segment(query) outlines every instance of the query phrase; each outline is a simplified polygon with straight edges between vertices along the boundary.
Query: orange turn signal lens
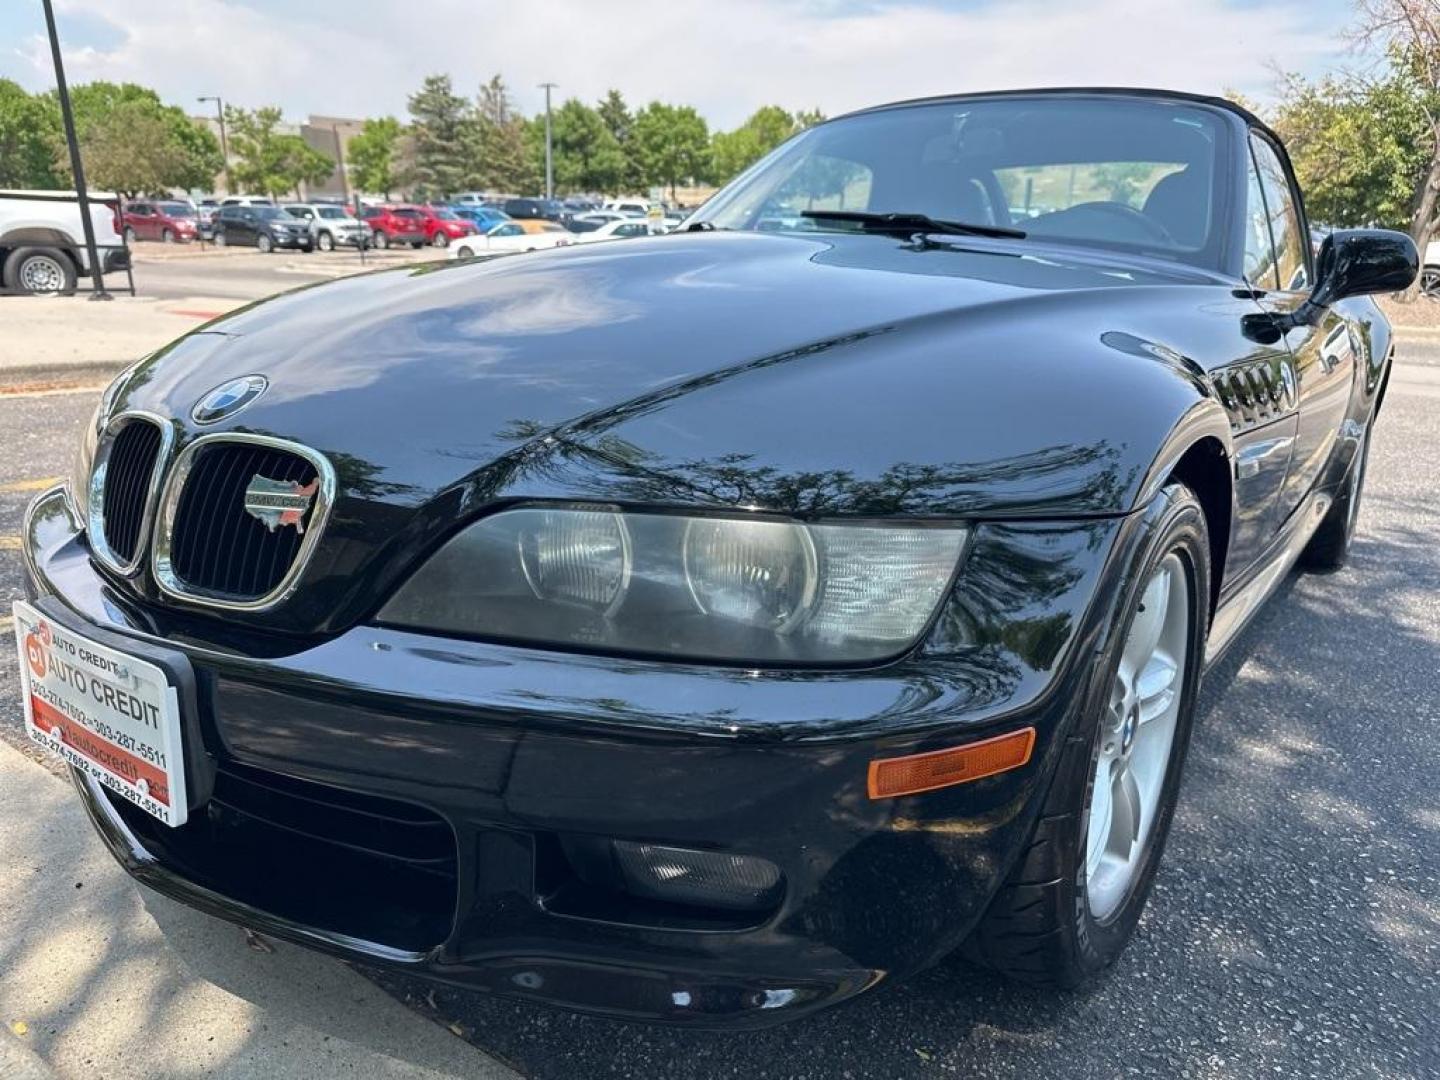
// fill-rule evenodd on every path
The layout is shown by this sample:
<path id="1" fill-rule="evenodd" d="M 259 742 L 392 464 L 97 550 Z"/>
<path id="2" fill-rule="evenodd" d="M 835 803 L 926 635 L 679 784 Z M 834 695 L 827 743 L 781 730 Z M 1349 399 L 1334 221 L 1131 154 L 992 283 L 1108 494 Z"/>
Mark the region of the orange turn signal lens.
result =
<path id="1" fill-rule="evenodd" d="M 1023 766 L 1030 760 L 1036 737 L 1035 728 L 1027 728 L 958 747 L 895 758 L 874 760 L 869 764 L 868 793 L 872 800 L 918 793 L 968 782 Z"/>

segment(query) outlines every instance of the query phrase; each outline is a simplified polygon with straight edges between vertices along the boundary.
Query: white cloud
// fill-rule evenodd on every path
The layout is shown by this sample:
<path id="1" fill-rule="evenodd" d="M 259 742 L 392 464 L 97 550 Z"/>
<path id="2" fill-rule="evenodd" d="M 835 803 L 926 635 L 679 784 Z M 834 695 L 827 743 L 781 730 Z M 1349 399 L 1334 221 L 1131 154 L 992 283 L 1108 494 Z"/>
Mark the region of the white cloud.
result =
<path id="1" fill-rule="evenodd" d="M 821 108 L 829 114 L 905 97 L 980 89 L 1067 85 L 1148 85 L 1213 92 L 1229 87 L 1263 97 L 1272 81 L 1269 65 L 1310 70 L 1336 55 L 1335 26 L 1318 27 L 1313 6 L 1291 1 L 1235 6 L 1227 0 L 1100 0 L 1083 4 L 1038 0 L 993 0 L 954 10 L 923 2 L 840 4 L 827 0 L 673 0 L 667 2 L 540 0 L 481 6 L 470 0 L 322 0 L 261 8 L 230 0 L 62 0 L 61 9 L 113 28 L 106 44 L 76 47 L 66 58 L 72 82 L 96 78 L 143 82 L 190 109 L 198 93 L 218 93 L 240 106 L 279 103 L 293 119 L 312 112 L 345 115 L 404 114 L 406 97 L 427 73 L 446 71 L 467 94 L 496 71 L 504 75 L 525 110 L 540 108 L 539 81 L 556 80 L 560 95 L 593 100 L 613 85 L 634 104 L 657 98 L 696 105 L 713 124 L 730 127 L 762 103 Z M 0 69 L 33 86 L 49 82 L 49 51 L 37 37 L 0 59 Z"/>

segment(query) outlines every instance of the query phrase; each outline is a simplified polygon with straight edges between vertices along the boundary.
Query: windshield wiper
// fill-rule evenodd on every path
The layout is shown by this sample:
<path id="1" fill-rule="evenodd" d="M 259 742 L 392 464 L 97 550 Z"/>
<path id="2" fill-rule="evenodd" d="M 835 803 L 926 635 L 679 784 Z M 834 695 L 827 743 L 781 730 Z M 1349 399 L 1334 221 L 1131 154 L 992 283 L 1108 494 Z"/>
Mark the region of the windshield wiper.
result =
<path id="1" fill-rule="evenodd" d="M 1005 227 L 938 219 L 917 213 L 884 213 L 837 210 L 802 210 L 800 216 L 808 219 L 856 222 L 868 231 L 906 235 L 922 232 L 1014 239 L 1025 239 L 1027 234 L 1021 230 Z"/>

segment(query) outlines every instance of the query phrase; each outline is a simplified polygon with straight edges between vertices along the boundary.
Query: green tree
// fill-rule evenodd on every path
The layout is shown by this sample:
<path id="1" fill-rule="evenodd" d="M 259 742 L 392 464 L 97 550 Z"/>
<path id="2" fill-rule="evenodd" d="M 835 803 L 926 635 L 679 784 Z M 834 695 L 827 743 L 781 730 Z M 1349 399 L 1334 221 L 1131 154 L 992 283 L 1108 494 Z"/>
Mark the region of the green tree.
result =
<path id="1" fill-rule="evenodd" d="M 525 193 L 534 190 L 537 184 L 532 137 L 527 134 L 527 123 L 516 109 L 502 78 L 498 74 L 480 87 L 475 110 L 476 135 L 474 141 L 478 149 L 478 167 L 475 172 L 475 186 L 502 192 Z"/>
<path id="2" fill-rule="evenodd" d="M 231 149 L 239 161 L 232 169 L 236 181 L 242 188 L 277 197 L 292 191 L 298 192 L 301 183 L 321 183 L 332 174 L 335 164 L 328 155 L 311 147 L 298 135 L 279 131 L 282 119 L 281 109 L 274 107 L 265 107 L 252 111 L 227 106 L 226 121 L 229 128 Z"/>
<path id="3" fill-rule="evenodd" d="M 619 144 L 597 111 L 572 98 L 563 103 L 553 116 L 552 131 L 555 182 L 558 188 L 565 191 L 610 192 L 617 190 L 625 175 L 626 161 Z M 542 160 L 543 164 L 543 116 L 541 119 Z"/>
<path id="4" fill-rule="evenodd" d="M 121 103 L 88 123 L 80 136 L 80 145 L 88 181 L 96 187 L 115 191 L 128 197 L 161 192 L 185 173 L 185 151 L 162 118 L 139 102 L 129 101 Z"/>
<path id="5" fill-rule="evenodd" d="M 1293 75 L 1284 79 L 1282 98 L 1270 121 L 1285 141 L 1304 194 L 1307 212 L 1313 220 L 1337 226 L 1379 225 L 1408 231 L 1415 197 L 1429 161 L 1425 149 L 1427 122 L 1424 98 L 1417 83 L 1392 70 L 1376 80 L 1329 76 L 1312 82 Z"/>
<path id="6" fill-rule="evenodd" d="M 636 113 L 633 135 L 645 182 L 652 185 L 669 187 L 672 197 L 681 182 L 703 177 L 708 174 L 710 161 L 708 129 L 704 120 L 691 106 L 670 106 L 657 101 Z"/>
<path id="7" fill-rule="evenodd" d="M 208 188 L 223 165 L 218 141 L 209 130 L 196 124 L 178 107 L 165 105 L 153 90 L 131 83 L 97 81 L 72 87 L 71 96 L 77 134 L 86 162 L 88 178 L 98 186 L 128 194 L 158 192 L 168 188 Z M 52 91 L 45 99 L 51 148 L 57 172 L 70 184 L 69 159 L 63 136 L 58 100 Z"/>
<path id="8" fill-rule="evenodd" d="M 607 130 L 615 140 L 620 152 L 623 163 L 621 173 L 615 182 L 614 193 L 636 191 L 645 185 L 644 172 L 634 138 L 634 117 L 619 90 L 611 89 L 597 106 L 596 112 Z"/>
<path id="9" fill-rule="evenodd" d="M 398 182 L 398 153 L 402 129 L 399 121 L 392 117 L 365 120 L 361 132 L 350 140 L 347 151 L 356 186 L 363 191 L 382 194 L 388 201 Z"/>
<path id="10" fill-rule="evenodd" d="M 739 127 L 732 132 L 716 132 L 711 140 L 712 180 L 723 184 L 802 129 L 801 120 L 777 105 L 768 105 L 760 108 Z"/>
<path id="11" fill-rule="evenodd" d="M 49 120 L 44 102 L 39 98 L 29 94 L 13 81 L 0 78 L 0 187 L 21 188 L 48 188 L 61 186 L 62 181 L 56 170 L 49 134 Z"/>
<path id="12" fill-rule="evenodd" d="M 455 93 L 449 75 L 433 75 L 426 78 L 420 90 L 409 98 L 408 105 L 413 121 L 415 180 L 426 198 L 446 197 L 462 189 L 475 173 L 473 154 L 476 142 L 469 104 L 465 98 Z"/>
<path id="13" fill-rule="evenodd" d="M 1393 75 L 1409 83 L 1408 89 L 1426 119 L 1419 125 L 1416 146 L 1423 160 L 1414 181 L 1410 200 L 1408 230 L 1417 247 L 1423 253 L 1440 220 L 1440 0 L 1356 0 L 1360 19 L 1354 36 L 1360 44 L 1385 50 Z M 1412 300 L 1419 294 L 1419 277 L 1403 295 L 1405 300 Z"/>

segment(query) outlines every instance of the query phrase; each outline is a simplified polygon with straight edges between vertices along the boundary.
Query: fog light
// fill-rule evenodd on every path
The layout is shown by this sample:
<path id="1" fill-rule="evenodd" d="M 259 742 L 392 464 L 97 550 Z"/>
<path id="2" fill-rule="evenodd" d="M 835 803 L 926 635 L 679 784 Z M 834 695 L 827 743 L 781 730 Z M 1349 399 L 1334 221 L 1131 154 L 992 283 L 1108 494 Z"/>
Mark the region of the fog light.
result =
<path id="1" fill-rule="evenodd" d="M 755 857 L 617 840 L 612 842 L 616 860 L 627 892 L 638 898 L 742 911 L 759 910 L 772 905 L 777 898 L 781 881 L 780 869 L 769 861 Z"/>

